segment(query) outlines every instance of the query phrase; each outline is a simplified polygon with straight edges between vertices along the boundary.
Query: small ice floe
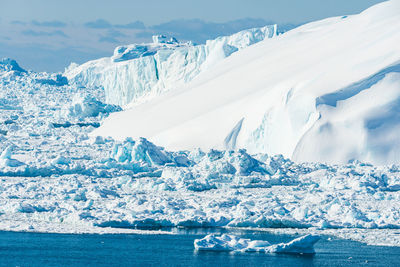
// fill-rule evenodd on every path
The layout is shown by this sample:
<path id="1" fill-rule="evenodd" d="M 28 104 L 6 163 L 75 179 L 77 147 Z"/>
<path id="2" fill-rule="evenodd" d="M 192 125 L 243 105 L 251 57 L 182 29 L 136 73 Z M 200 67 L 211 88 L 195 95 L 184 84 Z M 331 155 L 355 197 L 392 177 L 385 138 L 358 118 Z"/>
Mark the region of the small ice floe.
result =
<path id="1" fill-rule="evenodd" d="M 209 251 L 226 251 L 249 252 L 279 253 L 308 254 L 315 254 L 314 245 L 320 238 L 320 236 L 312 235 L 307 235 L 294 239 L 287 243 L 271 244 L 267 241 L 259 240 L 244 239 L 233 235 L 224 234 L 220 236 L 214 234 L 210 234 L 201 239 L 196 239 L 194 242 L 194 246 L 196 250 Z"/>

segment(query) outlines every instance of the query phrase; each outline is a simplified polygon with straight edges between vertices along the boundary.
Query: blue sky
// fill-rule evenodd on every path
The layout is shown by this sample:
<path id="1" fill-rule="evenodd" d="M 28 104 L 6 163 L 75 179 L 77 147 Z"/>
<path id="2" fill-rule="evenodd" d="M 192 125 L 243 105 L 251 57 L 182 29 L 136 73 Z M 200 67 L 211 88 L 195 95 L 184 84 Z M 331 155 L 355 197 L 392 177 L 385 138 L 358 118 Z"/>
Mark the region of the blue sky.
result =
<path id="1" fill-rule="evenodd" d="M 262 26 L 269 23 L 288 24 L 298 24 L 332 16 L 357 13 L 383 0 L 228 0 L 205 0 L 199 1 L 185 0 L 149 0 L 145 1 L 123 0 L 0 0 L 0 57 L 10 57 L 14 58 L 27 68 L 39 71 L 62 71 L 71 61 L 82 63 L 88 60 L 112 54 L 113 48 L 122 44 L 150 41 L 151 34 L 165 33 L 172 34 L 182 40 L 192 39 L 196 42 L 202 42 L 206 39 L 228 34 L 247 28 Z"/>

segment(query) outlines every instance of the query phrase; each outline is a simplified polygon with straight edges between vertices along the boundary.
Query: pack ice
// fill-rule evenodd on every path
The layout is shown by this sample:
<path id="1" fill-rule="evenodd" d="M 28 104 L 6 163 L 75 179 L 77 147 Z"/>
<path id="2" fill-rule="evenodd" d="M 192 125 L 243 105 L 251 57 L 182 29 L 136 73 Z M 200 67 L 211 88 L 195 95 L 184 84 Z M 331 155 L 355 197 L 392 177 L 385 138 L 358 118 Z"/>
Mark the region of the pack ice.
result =
<path id="1" fill-rule="evenodd" d="M 400 210 L 397 204 L 400 199 L 400 166 L 392 165 L 379 167 L 355 161 L 344 165 L 331 165 L 319 163 L 296 163 L 280 155 L 252 154 L 243 149 L 237 150 L 196 149 L 181 151 L 172 151 L 156 145 L 144 138 L 117 140 L 107 137 L 89 136 L 109 114 L 122 110 L 119 106 L 106 104 L 104 92 L 101 88 L 86 88 L 69 84 L 60 74 L 36 73 L 22 70 L 14 60 L 1 60 L 0 84 L 0 229 L 18 231 L 75 232 L 120 232 L 122 228 L 158 229 L 164 227 L 245 227 L 268 228 L 341 229 L 352 228 L 354 233 L 358 233 L 356 228 L 375 230 L 373 234 L 358 234 L 351 237 L 372 244 L 400 245 L 399 235 L 389 231 L 400 227 Z M 382 233 L 377 230 L 389 229 Z"/>
<path id="2" fill-rule="evenodd" d="M 357 15 L 330 18 L 304 25 L 271 39 L 267 39 L 237 52 L 201 73 L 189 83 L 154 98 L 150 101 L 109 117 L 100 128 L 94 131 L 94 135 L 111 136 L 118 139 L 144 136 L 155 143 L 174 150 L 200 148 L 232 149 L 245 148 L 251 153 L 281 154 L 298 162 L 315 161 L 330 163 L 345 163 L 352 159 L 379 164 L 397 163 L 400 159 L 400 142 L 397 134 L 400 127 L 399 109 L 400 89 L 400 4 L 398 0 L 392 0 L 374 6 Z"/>
<path id="3" fill-rule="evenodd" d="M 107 94 L 103 86 L 78 84 L 57 73 L 37 73 L 25 70 L 11 59 L 0 60 L 0 230 L 60 232 L 120 232 L 122 228 L 211 227 L 302 228 L 305 232 L 326 231 L 372 244 L 399 245 L 400 209 L 400 164 L 379 166 L 354 160 L 345 164 L 303 163 L 273 153 L 293 143 L 288 142 L 301 127 L 304 137 L 296 150 L 299 157 L 313 147 L 330 142 L 334 145 L 345 129 L 348 134 L 331 153 L 345 152 L 358 142 L 375 142 L 374 151 L 386 151 L 397 148 L 395 136 L 387 142 L 385 133 L 394 133 L 396 126 L 396 95 L 399 87 L 396 61 L 400 52 L 391 42 L 398 40 L 398 1 L 390 1 L 373 7 L 359 15 L 329 19 L 307 25 L 293 31 L 258 43 L 234 53 L 205 70 L 182 88 L 164 88 L 167 92 L 131 109 L 117 113 L 123 108 L 107 101 Z M 136 59 L 138 48 L 121 48 L 121 61 L 109 64 L 116 66 L 153 58 L 162 50 L 146 48 L 155 55 L 142 55 Z M 239 149 L 253 122 L 259 128 L 247 150 Z M 172 47 L 183 45 L 157 36 L 157 41 Z M 360 124 L 357 119 L 375 116 L 374 124 Z M 210 146 L 220 139 L 229 149 L 225 150 Z M 331 123 L 320 131 L 314 126 L 327 120 Z M 280 81 L 273 89 L 266 86 L 270 79 Z M 348 87 L 344 91 L 329 91 L 341 84 Z M 358 136 L 357 127 L 374 136 Z M 282 89 L 302 80 L 289 92 Z M 165 148 L 153 143 L 153 139 L 169 145 Z M 317 111 L 317 117 L 309 116 L 310 107 Z M 169 149 L 174 143 L 188 149 Z M 310 129 L 302 129 L 306 116 Z M 304 59 L 301 71 L 295 61 Z M 190 49 L 188 44 L 171 50 Z M 324 129 L 336 136 L 322 135 Z M 327 53 L 327 48 L 331 53 L 329 57 L 318 57 Z M 311 38 L 315 44 L 308 50 Z M 356 76 L 359 81 L 349 86 Z M 108 137 L 108 132 L 121 139 Z M 257 149 L 270 153 L 254 153 Z M 229 237 L 241 244 L 245 241 Z M 133 137 L 122 138 L 127 133 Z M 265 108 L 273 108 L 266 114 Z M 342 63 L 345 57 L 348 65 Z M 318 151 L 313 156 L 321 156 Z M 231 247 L 236 250 L 236 242 Z"/>

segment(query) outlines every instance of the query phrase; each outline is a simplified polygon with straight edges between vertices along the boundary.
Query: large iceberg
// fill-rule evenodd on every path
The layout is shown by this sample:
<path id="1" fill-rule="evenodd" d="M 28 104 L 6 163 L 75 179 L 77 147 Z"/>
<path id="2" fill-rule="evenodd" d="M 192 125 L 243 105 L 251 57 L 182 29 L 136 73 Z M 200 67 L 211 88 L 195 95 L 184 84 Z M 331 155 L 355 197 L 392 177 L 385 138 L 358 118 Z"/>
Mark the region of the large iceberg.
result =
<path id="1" fill-rule="evenodd" d="M 218 64 L 204 71 L 183 87 L 165 93 L 148 102 L 109 117 L 94 134 L 119 138 L 144 136 L 158 144 L 173 150 L 200 148 L 234 149 L 245 148 L 251 153 L 281 154 L 297 161 L 316 161 L 332 163 L 345 163 L 353 159 L 380 164 L 398 163 L 400 159 L 400 144 L 397 133 L 400 128 L 399 106 L 400 96 L 400 1 L 393 0 L 378 4 L 357 15 L 330 18 L 307 24 L 239 51 Z"/>
<path id="2" fill-rule="evenodd" d="M 153 43 L 147 44 L 136 44 L 117 47 L 112 57 L 90 61 L 79 66 L 72 64 L 64 73 L 70 82 L 89 87 L 101 87 L 105 89 L 106 103 L 124 106 L 132 102 L 140 102 L 158 95 L 163 92 L 176 88 L 190 81 L 200 73 L 235 52 L 268 38 L 276 37 L 277 31 L 277 25 L 271 25 L 242 31 L 231 36 L 226 36 L 207 41 L 206 44 L 196 45 L 190 43 L 180 43 L 172 36 L 169 41 L 165 36 L 153 36 Z"/>

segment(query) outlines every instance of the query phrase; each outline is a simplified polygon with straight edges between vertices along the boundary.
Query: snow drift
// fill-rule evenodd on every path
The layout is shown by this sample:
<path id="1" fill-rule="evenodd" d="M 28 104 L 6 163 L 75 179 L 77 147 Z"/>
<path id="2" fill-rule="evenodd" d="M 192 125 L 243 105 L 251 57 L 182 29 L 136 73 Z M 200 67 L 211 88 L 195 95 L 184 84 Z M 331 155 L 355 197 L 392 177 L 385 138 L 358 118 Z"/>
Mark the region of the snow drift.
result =
<path id="1" fill-rule="evenodd" d="M 188 84 L 165 93 L 145 103 L 123 112 L 112 114 L 94 134 L 119 138 L 143 136 L 169 149 L 216 148 L 228 149 L 247 148 L 250 153 L 262 152 L 272 154 L 282 154 L 297 161 L 317 161 L 333 163 L 343 163 L 353 159 L 381 164 L 393 163 L 400 161 L 400 142 L 396 134 L 400 128 L 399 106 L 400 96 L 400 30 L 400 1 L 392 0 L 372 7 L 357 15 L 330 18 L 304 25 L 274 38 L 262 41 L 233 54 L 216 65 L 204 71 Z"/>

